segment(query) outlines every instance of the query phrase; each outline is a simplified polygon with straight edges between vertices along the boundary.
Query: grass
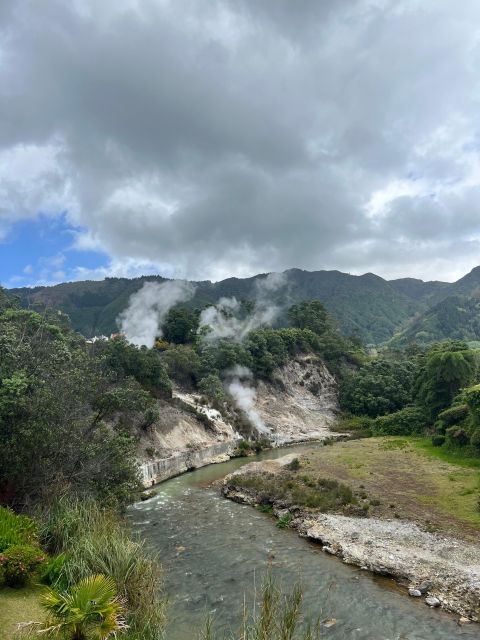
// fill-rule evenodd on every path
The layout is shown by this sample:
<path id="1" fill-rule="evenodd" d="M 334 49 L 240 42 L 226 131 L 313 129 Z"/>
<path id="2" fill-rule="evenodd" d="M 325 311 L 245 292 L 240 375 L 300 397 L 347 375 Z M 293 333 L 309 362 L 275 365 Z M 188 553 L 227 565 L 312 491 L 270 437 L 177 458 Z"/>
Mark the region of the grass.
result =
<path id="1" fill-rule="evenodd" d="M 370 515 L 388 518 L 399 517 L 416 521 L 429 530 L 443 533 L 478 542 L 480 530 L 480 514 L 477 505 L 480 488 L 480 460 L 433 447 L 426 438 L 404 437 L 380 437 L 341 442 L 329 447 L 308 451 L 301 459 L 302 468 L 307 468 L 310 475 L 319 475 L 348 484 L 358 496 L 363 490 L 370 500 Z"/>
<path id="2" fill-rule="evenodd" d="M 336 481 L 309 475 L 295 473 L 286 469 L 279 473 L 266 473 L 235 475 L 230 479 L 229 484 L 232 488 L 250 490 L 255 492 L 261 505 L 268 505 L 278 500 L 282 500 L 286 505 L 310 508 L 325 511 L 337 510 L 346 505 L 355 503 L 356 499 L 349 487 Z"/>
<path id="3" fill-rule="evenodd" d="M 41 588 L 37 587 L 28 587 L 19 589 L 5 588 L 0 589 L 0 640 L 13 640 L 15 637 L 17 624 L 22 622 L 39 621 L 44 618 L 44 614 L 39 602 L 38 598 Z"/>
<path id="4" fill-rule="evenodd" d="M 457 466 L 480 470 L 480 457 L 473 457 L 461 449 L 450 450 L 443 447 L 436 447 L 432 445 L 431 438 L 411 438 L 410 441 L 414 446 L 429 456 L 433 457 Z"/>
<path id="5" fill-rule="evenodd" d="M 303 594 L 300 585 L 296 585 L 291 592 L 285 594 L 280 590 L 271 577 L 267 576 L 262 585 L 259 604 L 254 603 L 252 608 L 244 607 L 243 624 L 238 634 L 221 636 L 221 640 L 269 640 L 319 640 L 320 634 L 320 621 L 313 624 L 306 622 L 302 619 L 302 606 Z M 212 617 L 208 617 L 203 631 L 200 636 L 200 640 L 218 640 L 214 627 L 214 621 Z"/>

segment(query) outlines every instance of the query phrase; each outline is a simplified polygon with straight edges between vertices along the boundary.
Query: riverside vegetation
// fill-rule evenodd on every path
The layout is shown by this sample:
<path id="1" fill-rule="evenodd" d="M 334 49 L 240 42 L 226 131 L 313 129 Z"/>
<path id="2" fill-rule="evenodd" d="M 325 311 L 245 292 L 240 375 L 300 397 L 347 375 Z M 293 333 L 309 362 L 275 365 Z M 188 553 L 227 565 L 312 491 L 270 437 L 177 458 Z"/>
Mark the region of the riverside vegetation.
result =
<path id="1" fill-rule="evenodd" d="M 230 402 L 222 383 L 222 373 L 238 364 L 249 368 L 257 378 L 269 379 L 276 368 L 298 353 L 315 353 L 323 359 L 338 379 L 343 417 L 337 428 L 362 436 L 411 435 L 430 434 L 434 451 L 465 460 L 480 458 L 480 392 L 477 350 L 460 341 L 449 341 L 422 348 L 414 345 L 403 351 L 388 349 L 371 356 L 356 339 L 342 336 L 320 301 L 303 301 L 289 309 L 285 326 L 274 329 L 266 327 L 252 331 L 242 343 L 228 340 L 205 343 L 198 334 L 198 310 L 175 308 L 166 317 L 165 334 L 153 349 L 137 348 L 121 340 L 91 344 L 71 329 L 66 315 L 51 311 L 37 312 L 21 309 L 0 289 L 0 490 L 0 582 L 0 604 L 12 597 L 12 589 L 27 590 L 33 620 L 39 619 L 39 602 L 47 615 L 23 632 L 31 635 L 43 630 L 60 638 L 85 639 L 121 633 L 126 639 L 153 639 L 163 637 L 165 606 L 159 561 L 123 526 L 123 508 L 139 496 L 140 485 L 136 455 L 137 439 L 157 420 L 157 398 L 170 399 L 173 382 L 198 391 L 223 410 Z M 309 508 L 353 510 L 358 516 L 365 512 L 362 501 L 341 479 L 318 477 L 291 467 L 277 488 L 282 498 Z M 281 598 L 271 584 L 264 592 L 264 614 L 249 622 L 247 637 L 292 637 L 298 629 L 299 595 L 294 593 L 289 616 L 292 625 L 277 615 Z M 235 427 L 254 442 L 258 435 L 245 417 L 239 416 Z M 267 484 L 263 481 L 260 490 L 268 494 Z"/>

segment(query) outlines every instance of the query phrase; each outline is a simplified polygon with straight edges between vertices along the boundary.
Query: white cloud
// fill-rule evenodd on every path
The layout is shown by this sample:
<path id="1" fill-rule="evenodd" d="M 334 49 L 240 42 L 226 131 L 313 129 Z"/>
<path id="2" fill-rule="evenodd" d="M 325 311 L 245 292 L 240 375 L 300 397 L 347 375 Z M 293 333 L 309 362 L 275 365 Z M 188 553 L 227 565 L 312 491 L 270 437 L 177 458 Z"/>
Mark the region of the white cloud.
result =
<path id="1" fill-rule="evenodd" d="M 480 178 L 478 105 L 480 44 L 478 29 L 480 6 L 477 0 L 464 0 L 461 11 L 448 0 L 429 3 L 416 0 L 306 0 L 299 5 L 283 0 L 242 0 L 237 3 L 182 0 L 152 0 L 123 2 L 80 0 L 67 4 L 54 0 L 40 8 L 38 3 L 8 3 L 0 9 L 4 27 L 0 66 L 0 241 L 16 220 L 67 211 L 70 221 L 83 229 L 74 236 L 74 247 L 107 252 L 110 264 L 94 271 L 79 267 L 73 277 L 96 277 L 160 272 L 169 276 L 216 279 L 296 266 L 309 269 L 337 268 L 356 273 L 370 269 L 388 277 L 403 274 L 449 278 L 480 263 L 477 188 Z"/>

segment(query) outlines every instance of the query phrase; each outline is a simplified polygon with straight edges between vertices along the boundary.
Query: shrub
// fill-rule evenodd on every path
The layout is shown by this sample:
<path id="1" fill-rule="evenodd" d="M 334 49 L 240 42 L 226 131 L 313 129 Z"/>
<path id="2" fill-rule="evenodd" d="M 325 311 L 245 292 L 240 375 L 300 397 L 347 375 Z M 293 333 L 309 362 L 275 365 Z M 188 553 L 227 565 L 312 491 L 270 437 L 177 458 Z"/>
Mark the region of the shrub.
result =
<path id="1" fill-rule="evenodd" d="M 435 429 L 435 430 L 438 434 L 445 435 L 447 426 L 443 420 L 437 420 L 434 425 Z"/>
<path id="2" fill-rule="evenodd" d="M 362 436 L 370 437 L 373 423 L 373 419 L 367 416 L 343 416 L 335 425 L 334 430 L 337 432 L 353 432 Z"/>
<path id="3" fill-rule="evenodd" d="M 480 448 L 480 430 L 478 427 L 473 433 L 470 438 L 470 444 L 476 447 L 476 448 Z"/>
<path id="4" fill-rule="evenodd" d="M 466 418 L 469 412 L 468 404 L 461 404 L 459 405 L 455 405 L 439 413 L 438 418 L 444 423 L 446 427 L 459 423 Z"/>
<path id="5" fill-rule="evenodd" d="M 10 509 L 4 507 L 0 507 L 0 552 L 4 551 L 14 545 L 29 544 L 34 545 L 37 541 L 37 525 L 32 519 L 26 516 L 16 514 Z"/>
<path id="6" fill-rule="evenodd" d="M 446 438 L 449 443 L 460 447 L 468 445 L 470 441 L 470 438 L 468 433 L 464 428 L 456 426 L 451 426 L 446 431 Z"/>
<path id="7" fill-rule="evenodd" d="M 414 406 L 409 406 L 394 413 L 376 418 L 373 422 L 372 429 L 373 435 L 410 435 L 414 433 L 419 433 L 426 427 L 426 417 L 424 412 L 421 408 Z"/>
<path id="8" fill-rule="evenodd" d="M 278 522 L 276 523 L 276 527 L 282 529 L 287 528 L 290 524 L 293 518 L 292 514 L 288 513 L 279 518 Z"/>
<path id="9" fill-rule="evenodd" d="M 45 555 L 39 548 L 32 545 L 13 545 L 0 555 L 0 564 L 3 570 L 4 580 L 8 587 L 21 587 L 25 586 L 38 566 L 45 561 Z"/>
<path id="10" fill-rule="evenodd" d="M 43 566 L 40 573 L 40 583 L 61 588 L 66 588 L 65 581 L 61 581 L 64 574 L 64 567 L 67 560 L 67 554 L 62 553 L 49 559 Z"/>
<path id="11" fill-rule="evenodd" d="M 432 444 L 433 446 L 438 447 L 442 446 L 445 442 L 446 439 L 444 435 L 435 435 L 433 436 L 432 437 Z"/>
<path id="12" fill-rule="evenodd" d="M 209 398 L 219 402 L 226 400 L 226 394 L 220 377 L 216 374 L 211 373 L 202 378 L 199 382 L 197 386 L 199 391 L 203 394 Z"/>
<path id="13" fill-rule="evenodd" d="M 160 417 L 160 413 L 158 409 L 153 407 L 149 407 L 146 411 L 144 415 L 143 420 L 140 426 L 140 428 L 146 431 L 157 421 L 158 421 Z"/>
<path id="14" fill-rule="evenodd" d="M 298 458 L 294 458 L 291 462 L 286 465 L 286 468 L 291 471 L 295 471 L 299 470 L 301 466 L 300 462 Z"/>
<path id="15" fill-rule="evenodd" d="M 263 513 L 272 514 L 273 512 L 273 507 L 272 505 L 267 503 L 268 504 L 262 504 L 258 506 L 259 511 Z"/>
<path id="16" fill-rule="evenodd" d="M 317 509 L 324 511 L 334 510 L 356 501 L 351 489 L 347 486 L 334 480 L 294 475 L 287 470 L 276 475 L 266 473 L 239 475 L 233 476 L 230 480 L 230 486 L 234 488 L 250 490 L 256 493 L 258 500 L 261 504 L 271 504 L 278 500 L 285 504 Z"/>

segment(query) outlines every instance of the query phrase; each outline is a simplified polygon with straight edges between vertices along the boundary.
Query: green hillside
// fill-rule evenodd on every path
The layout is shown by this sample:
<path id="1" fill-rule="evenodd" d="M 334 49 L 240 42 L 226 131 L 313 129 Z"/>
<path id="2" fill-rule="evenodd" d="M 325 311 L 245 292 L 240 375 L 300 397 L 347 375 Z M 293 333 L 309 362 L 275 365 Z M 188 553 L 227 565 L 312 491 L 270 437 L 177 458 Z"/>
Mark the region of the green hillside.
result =
<path id="1" fill-rule="evenodd" d="M 275 302 L 284 302 L 288 305 L 306 299 L 319 298 L 337 319 L 343 332 L 347 334 L 358 333 L 367 343 L 377 343 L 389 339 L 400 326 L 418 310 L 418 302 L 398 291 L 385 280 L 372 274 L 354 276 L 336 271 L 309 272 L 295 269 L 286 272 L 289 286 L 278 293 Z M 68 314 L 75 329 L 88 337 L 97 334 L 109 334 L 117 329 L 116 319 L 121 311 L 127 306 L 130 295 L 139 289 L 145 281 L 166 281 L 158 275 L 133 279 L 119 278 L 108 278 L 102 281 L 88 281 L 65 283 L 50 287 L 13 289 L 9 292 L 19 297 L 23 306 L 37 309 L 46 307 L 59 309 Z M 266 276 L 262 274 L 246 279 L 231 278 L 215 283 L 209 281 L 197 282 L 195 296 L 187 305 L 202 308 L 207 304 L 216 302 L 220 298 L 234 296 L 240 299 L 253 299 L 255 294 L 255 281 Z"/>
<path id="2" fill-rule="evenodd" d="M 395 336 L 389 343 L 393 346 L 404 346 L 412 342 L 424 345 L 437 341 L 442 341 L 448 339 L 456 339 L 468 341 L 480 341 L 480 298 L 461 296 L 449 296 L 415 319 L 402 331 Z"/>
<path id="3" fill-rule="evenodd" d="M 403 344 L 413 341 L 428 343 L 434 340 L 457 337 L 470 340 L 479 339 L 476 320 L 478 294 L 480 290 L 480 266 L 455 283 L 429 282 L 408 278 L 389 281 L 371 273 L 355 276 L 337 271 L 305 271 L 297 269 L 286 271 L 288 286 L 272 296 L 272 302 L 283 303 L 285 307 L 300 301 L 313 298 L 320 299 L 337 320 L 343 333 L 347 335 L 356 334 L 365 342 L 379 344 L 393 339 L 392 344 Z M 11 289 L 10 293 L 19 296 L 22 306 L 37 309 L 48 307 L 62 310 L 70 316 L 74 328 L 87 337 L 100 334 L 110 334 L 118 329 L 116 320 L 120 312 L 127 306 L 129 297 L 147 281 L 163 282 L 167 279 L 158 276 L 147 276 L 133 279 L 121 278 L 108 278 L 102 281 L 87 281 L 64 283 L 49 287 Z M 230 278 L 214 283 L 208 281 L 196 282 L 196 293 L 187 306 L 200 308 L 221 298 L 234 296 L 240 299 L 254 299 L 256 282 L 267 275 L 260 274 L 250 278 Z"/>

